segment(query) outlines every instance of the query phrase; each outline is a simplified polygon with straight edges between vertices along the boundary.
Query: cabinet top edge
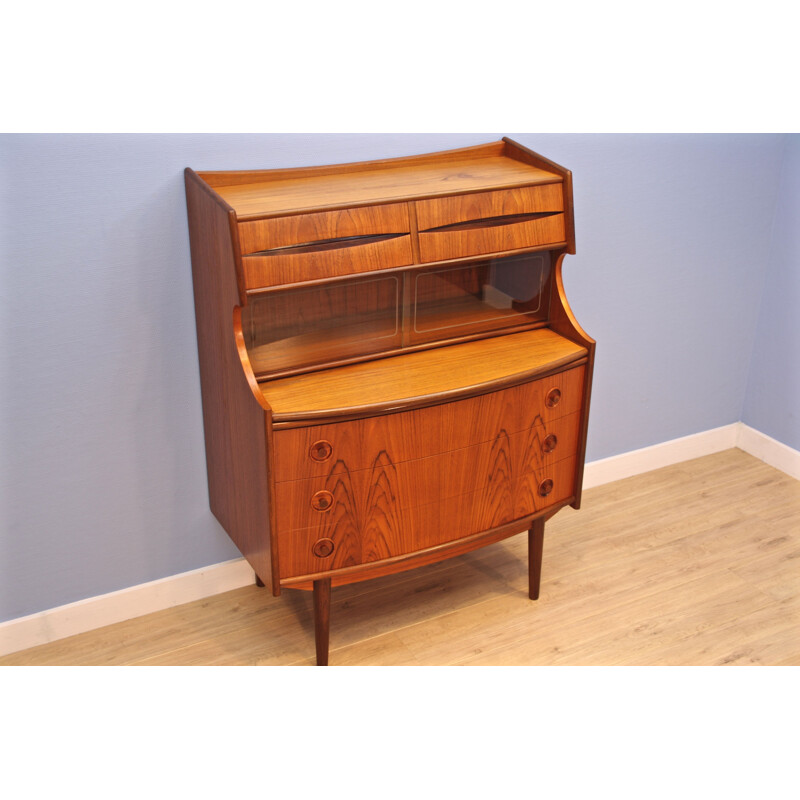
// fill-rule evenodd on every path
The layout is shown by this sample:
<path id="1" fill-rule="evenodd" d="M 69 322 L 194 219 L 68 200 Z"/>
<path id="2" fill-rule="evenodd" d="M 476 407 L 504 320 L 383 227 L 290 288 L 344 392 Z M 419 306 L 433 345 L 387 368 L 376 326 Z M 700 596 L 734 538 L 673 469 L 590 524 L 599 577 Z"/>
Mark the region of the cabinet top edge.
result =
<path id="1" fill-rule="evenodd" d="M 564 181 L 569 171 L 507 139 L 473 147 L 374 161 L 281 169 L 228 171 L 202 171 L 194 173 L 242 221 L 329 209 L 362 206 L 558 182 Z"/>

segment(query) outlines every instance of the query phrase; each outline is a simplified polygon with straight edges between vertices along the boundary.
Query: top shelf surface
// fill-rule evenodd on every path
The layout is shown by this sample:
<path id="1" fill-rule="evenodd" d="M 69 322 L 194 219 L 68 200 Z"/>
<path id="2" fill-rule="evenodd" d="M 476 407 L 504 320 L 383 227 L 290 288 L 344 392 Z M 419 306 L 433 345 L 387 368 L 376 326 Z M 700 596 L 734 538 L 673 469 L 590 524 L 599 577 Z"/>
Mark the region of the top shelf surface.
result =
<path id="1" fill-rule="evenodd" d="M 263 396 L 271 406 L 275 423 L 317 420 L 321 418 L 362 416 L 424 405 L 430 401 L 450 399 L 486 392 L 523 382 L 564 366 L 587 355 L 587 349 L 572 342 L 549 329 L 542 328 L 369 361 L 273 380 L 260 385 Z"/>
<path id="2" fill-rule="evenodd" d="M 442 154 L 441 158 L 419 157 L 366 164 L 348 171 L 334 172 L 335 167 L 312 170 L 276 170 L 271 172 L 225 173 L 204 172 L 198 173 L 235 211 L 240 220 L 307 212 L 314 210 L 358 206 L 505 188 L 526 185 L 536 185 L 563 181 L 561 175 L 523 162 L 495 150 L 484 154 Z"/>

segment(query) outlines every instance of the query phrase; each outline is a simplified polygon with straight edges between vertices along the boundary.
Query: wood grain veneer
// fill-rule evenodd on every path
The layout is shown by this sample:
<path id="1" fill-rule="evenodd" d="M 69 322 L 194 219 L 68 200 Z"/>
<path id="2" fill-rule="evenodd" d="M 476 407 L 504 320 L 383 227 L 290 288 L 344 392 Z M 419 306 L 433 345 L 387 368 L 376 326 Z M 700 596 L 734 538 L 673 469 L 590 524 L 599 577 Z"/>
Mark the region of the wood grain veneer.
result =
<path id="1" fill-rule="evenodd" d="M 424 262 L 440 261 L 467 255 L 481 255 L 549 244 L 554 244 L 563 240 L 565 236 L 563 213 L 528 221 L 474 228 L 467 230 L 444 230 L 419 233 L 420 258 Z"/>
<path id="2" fill-rule="evenodd" d="M 280 379 L 261 384 L 262 393 L 272 409 L 275 423 L 293 420 L 352 413 L 354 409 L 374 411 L 407 406 L 416 401 L 444 400 L 456 396 L 535 378 L 541 373 L 565 367 L 586 355 L 586 349 L 546 329 L 537 329 L 367 362 Z"/>
<path id="3" fill-rule="evenodd" d="M 248 175 L 251 182 L 235 185 L 221 185 L 211 172 L 200 174 L 234 210 L 239 220 L 248 220 L 315 210 L 387 203 L 394 201 L 473 192 L 505 187 L 561 182 L 561 177 L 554 172 L 536 167 L 503 155 L 487 155 L 421 162 L 387 165 L 376 171 L 367 163 L 358 171 L 328 174 L 311 174 L 304 177 L 288 177 L 282 169 L 273 177 L 266 171 Z"/>
<path id="4" fill-rule="evenodd" d="M 268 219 L 238 223 L 241 253 L 247 255 L 263 250 L 325 240 L 374 234 L 392 234 L 409 233 L 410 229 L 408 203 L 365 207 Z"/>
<path id="5" fill-rule="evenodd" d="M 381 240 L 361 242 L 356 241 L 348 246 L 314 252 L 296 253 L 289 251 L 278 251 L 270 255 L 249 255 L 242 258 L 245 286 L 248 291 L 271 286 L 303 283 L 309 281 L 370 272 L 377 270 L 410 265 L 413 260 L 410 235 L 404 234 Z"/>
<path id="6" fill-rule="evenodd" d="M 503 140 L 488 143 L 443 151 L 400 157 L 335 164 L 261 170 L 215 171 L 199 173 L 209 187 L 234 186 L 267 180 L 296 179 L 368 171 L 374 172 L 384 169 L 393 169 L 399 167 L 423 166 L 442 162 L 504 155 L 507 149 L 507 143 Z"/>
<path id="7" fill-rule="evenodd" d="M 576 509 L 580 508 L 581 500 L 590 404 L 596 344 L 594 340 L 588 335 L 577 321 L 568 302 L 563 283 L 563 270 L 564 252 L 556 259 L 554 282 L 554 289 L 551 294 L 550 317 L 549 327 L 554 331 L 585 347 L 587 354 L 587 368 L 584 374 L 584 401 L 585 405 L 576 463 L 576 497 L 572 507 Z"/>
<path id="8" fill-rule="evenodd" d="M 367 468 L 356 469 L 340 458 L 332 459 L 328 475 L 276 483 L 277 525 L 282 531 L 313 527 L 322 530 L 338 503 L 347 506 L 347 513 L 359 516 L 371 514 L 369 498 L 374 486 L 386 482 L 392 485 L 392 504 L 401 510 L 473 492 L 489 486 L 498 459 L 507 461 L 510 476 L 516 477 L 538 470 L 549 470 L 557 462 L 575 455 L 579 428 L 579 414 L 573 414 L 546 425 L 540 422 L 531 429 L 511 434 L 502 427 L 491 440 L 474 445 L 425 456 L 425 450 L 420 451 L 421 457 L 407 460 L 398 459 L 389 447 L 381 448 Z M 313 497 L 320 492 L 328 492 L 334 497 L 331 506 L 321 511 L 314 509 Z M 550 453 L 544 452 L 542 444 L 548 435 L 557 436 L 558 446 Z"/>
<path id="9" fill-rule="evenodd" d="M 465 554 L 513 536 L 532 523 L 534 516 L 523 520 L 518 520 L 484 531 L 430 547 L 413 553 L 384 559 L 374 562 L 291 578 L 281 578 L 281 586 L 308 591 L 312 589 L 314 579 L 322 575 L 329 576 L 333 586 L 341 586 L 381 576 L 403 572 Z M 545 520 L 553 513 L 569 503 L 555 504 L 540 516 Z"/>
<path id="10" fill-rule="evenodd" d="M 574 457 L 558 462 L 551 468 L 516 477 L 511 474 L 510 462 L 502 448 L 497 448 L 491 484 L 472 492 L 402 509 L 392 501 L 392 491 L 396 484 L 385 472 L 372 489 L 368 515 L 360 517 L 352 504 L 341 502 L 320 526 L 281 532 L 287 553 L 281 564 L 281 578 L 302 577 L 319 571 L 338 570 L 413 553 L 456 541 L 466 536 L 500 527 L 558 504 L 573 495 L 575 470 Z M 337 546 L 328 558 L 319 558 L 313 555 L 313 543 L 322 537 L 331 538 Z M 534 489 L 547 477 L 554 481 L 554 489 L 547 498 L 541 498 Z"/>
<path id="11" fill-rule="evenodd" d="M 390 453 L 395 464 L 423 456 L 452 451 L 491 441 L 502 427 L 509 435 L 550 428 L 555 421 L 575 415 L 582 405 L 585 367 L 576 367 L 540 380 L 450 403 L 443 403 L 407 411 L 330 424 L 301 427 L 275 431 L 275 475 L 277 483 L 331 475 L 342 471 L 367 469 L 382 452 Z M 331 455 L 329 461 L 317 462 L 310 457 L 312 447 L 321 440 L 330 443 Z M 554 387 L 562 392 L 561 403 L 550 409 L 544 403 L 544 397 Z"/>
<path id="12" fill-rule="evenodd" d="M 256 571 L 275 593 L 279 593 L 277 548 L 271 536 L 267 447 L 267 430 L 271 423 L 269 406 L 257 389 L 248 363 L 243 363 L 237 346 L 233 312 L 239 300 L 231 238 L 230 211 L 221 206 L 202 186 L 193 172 L 187 169 L 185 176 L 197 328 L 210 509 Z"/>
<path id="13" fill-rule="evenodd" d="M 533 213 L 554 212 L 564 212 L 563 190 L 561 183 L 540 186 L 522 187 L 491 192 L 485 192 L 416 201 L 415 206 L 419 232 L 423 232 L 433 228 L 489 218 Z"/>
<path id="14" fill-rule="evenodd" d="M 574 210 L 572 171 L 550 160 L 505 136 L 503 139 L 505 155 L 544 170 L 553 172 L 562 178 L 563 188 L 566 234 L 566 252 L 573 255 L 576 251 L 575 241 Z"/>

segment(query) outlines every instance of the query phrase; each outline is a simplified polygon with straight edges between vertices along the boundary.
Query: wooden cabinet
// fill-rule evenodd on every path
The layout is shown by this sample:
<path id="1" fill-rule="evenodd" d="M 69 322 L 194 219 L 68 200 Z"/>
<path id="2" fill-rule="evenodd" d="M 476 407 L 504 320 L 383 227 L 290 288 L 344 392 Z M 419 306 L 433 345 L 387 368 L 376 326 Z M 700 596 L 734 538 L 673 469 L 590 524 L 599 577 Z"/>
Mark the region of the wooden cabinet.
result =
<path id="1" fill-rule="evenodd" d="M 313 590 L 318 664 L 328 663 L 330 586 L 367 579 L 455 556 L 528 529 L 530 550 L 530 597 L 538 598 L 545 519 L 566 505 L 580 505 L 594 344 L 573 318 L 560 277 L 564 255 L 574 252 L 571 172 L 506 139 L 474 148 L 361 164 L 244 172 L 185 172 L 211 509 L 253 567 L 260 581 L 278 595 L 284 588 Z"/>

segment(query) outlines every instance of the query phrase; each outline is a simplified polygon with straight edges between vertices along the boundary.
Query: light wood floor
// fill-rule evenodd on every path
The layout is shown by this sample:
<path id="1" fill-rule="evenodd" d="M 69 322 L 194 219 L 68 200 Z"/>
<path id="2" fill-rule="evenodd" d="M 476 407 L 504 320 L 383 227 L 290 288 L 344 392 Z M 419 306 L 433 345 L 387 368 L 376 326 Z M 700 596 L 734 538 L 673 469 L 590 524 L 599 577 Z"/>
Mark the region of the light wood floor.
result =
<path id="1" fill-rule="evenodd" d="M 332 590 L 331 665 L 706 665 L 725 664 L 800 665 L 800 483 L 738 450 L 731 450 L 586 491 L 581 511 L 565 509 L 547 524 L 541 597 L 536 603 L 527 599 L 527 536 L 521 535 L 448 562 Z M 312 665 L 314 641 L 310 593 L 289 590 L 277 599 L 254 585 L 0 658 L 0 665 Z"/>

